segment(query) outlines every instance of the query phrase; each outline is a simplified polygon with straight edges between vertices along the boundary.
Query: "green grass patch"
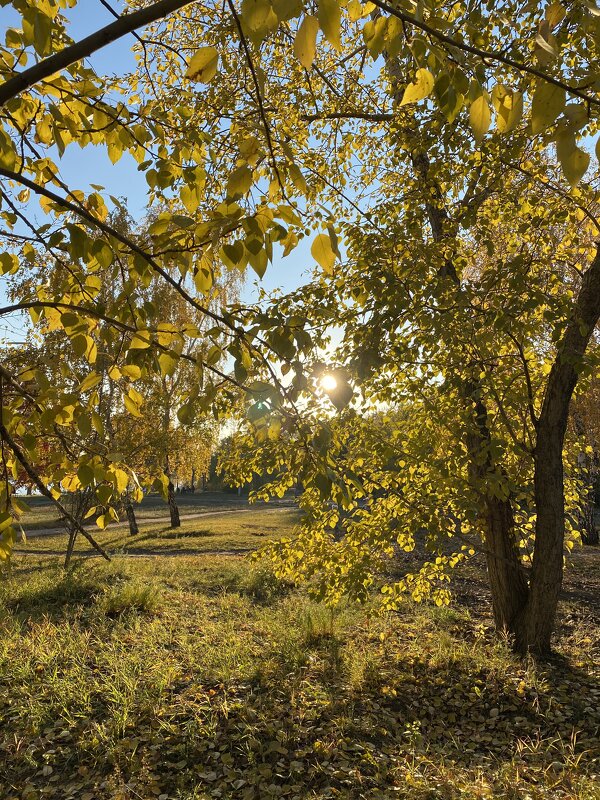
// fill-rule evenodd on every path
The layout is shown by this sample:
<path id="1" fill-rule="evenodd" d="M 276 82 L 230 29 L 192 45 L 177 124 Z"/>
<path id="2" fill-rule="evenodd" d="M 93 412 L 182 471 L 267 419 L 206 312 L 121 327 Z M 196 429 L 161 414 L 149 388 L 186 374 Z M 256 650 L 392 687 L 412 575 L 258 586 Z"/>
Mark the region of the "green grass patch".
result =
<path id="1" fill-rule="evenodd" d="M 372 607 L 342 606 L 332 610 L 312 601 L 302 589 L 281 583 L 263 566 L 254 566 L 243 556 L 196 554 L 197 543 L 211 538 L 256 547 L 255 531 L 275 524 L 273 515 L 248 518 L 243 529 L 221 517 L 175 541 L 150 531 L 152 546 L 177 544 L 178 556 L 130 557 L 121 539 L 112 539 L 113 562 L 80 558 L 65 575 L 59 551 L 18 556 L 0 591 L 0 796 L 4 800 L 129 800 L 155 798 L 163 800 L 260 800 L 264 798 L 454 800 L 503 797 L 524 800 L 598 800 L 600 768 L 600 640 L 597 623 L 580 603 L 563 602 L 557 661 L 544 667 L 518 660 L 493 636 L 485 606 L 434 608 L 406 603 L 396 613 L 381 618 Z M 289 532 L 294 521 L 284 513 L 276 517 L 280 535 Z M 598 569 L 598 555 L 584 567 Z"/>

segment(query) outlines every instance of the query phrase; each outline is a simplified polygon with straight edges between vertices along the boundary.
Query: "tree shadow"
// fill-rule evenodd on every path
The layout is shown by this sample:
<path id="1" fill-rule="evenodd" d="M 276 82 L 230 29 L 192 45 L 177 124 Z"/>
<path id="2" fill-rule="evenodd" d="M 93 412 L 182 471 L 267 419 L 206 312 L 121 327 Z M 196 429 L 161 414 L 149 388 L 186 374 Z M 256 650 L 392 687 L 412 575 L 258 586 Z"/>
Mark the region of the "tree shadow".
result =
<path id="1" fill-rule="evenodd" d="M 72 613 L 76 608 L 90 605 L 94 598 L 102 588 L 102 584 L 96 579 L 89 579 L 75 576 L 71 573 L 66 573 L 56 581 L 20 592 L 14 597 L 9 597 L 5 602 L 7 609 L 18 619 L 22 621 L 39 619 L 43 617 L 51 619 L 58 619 Z M 105 582 L 108 586 L 109 578 Z M 36 572 L 41 568 L 36 567 Z"/>
<path id="2" fill-rule="evenodd" d="M 128 730 L 112 736 L 110 760 L 97 761 L 97 752 L 84 747 L 101 720 L 112 714 L 108 699 L 99 695 L 94 720 L 79 720 L 77 761 L 89 772 L 89 781 L 120 781 L 140 792 L 150 772 L 153 776 L 153 792 L 186 797 L 260 798 L 269 797 L 380 799 L 392 797 L 444 799 L 468 796 L 464 781 L 484 778 L 510 798 L 530 796 L 510 783 L 522 779 L 526 788 L 547 777 L 555 792 L 567 787 L 576 773 L 583 777 L 596 771 L 600 752 L 597 724 L 588 711 L 600 693 L 599 679 L 560 657 L 533 673 L 504 654 L 475 662 L 467 650 L 457 653 L 450 647 L 436 655 L 413 646 L 389 648 L 375 637 L 353 668 L 348 659 L 346 639 L 327 629 L 308 630 L 293 654 L 266 640 L 252 680 L 211 680 L 207 675 L 188 673 L 159 688 L 152 685 L 152 673 L 147 675 L 143 690 L 169 701 L 169 714 L 157 724 L 154 701 L 139 706 Z M 37 598 L 40 603 L 86 602 L 85 587 L 57 591 Z M 72 773 L 73 748 L 63 748 L 53 758 L 54 775 Z M 23 776 L 17 757 L 8 759 L 6 776 L 17 785 Z M 52 785 L 36 769 L 27 778 L 39 790 Z M 421 793 L 408 794 L 407 778 L 424 781 Z M 439 630 L 460 624 L 460 618 L 449 616 Z M 165 659 L 173 658 L 171 649 L 165 651 Z"/>

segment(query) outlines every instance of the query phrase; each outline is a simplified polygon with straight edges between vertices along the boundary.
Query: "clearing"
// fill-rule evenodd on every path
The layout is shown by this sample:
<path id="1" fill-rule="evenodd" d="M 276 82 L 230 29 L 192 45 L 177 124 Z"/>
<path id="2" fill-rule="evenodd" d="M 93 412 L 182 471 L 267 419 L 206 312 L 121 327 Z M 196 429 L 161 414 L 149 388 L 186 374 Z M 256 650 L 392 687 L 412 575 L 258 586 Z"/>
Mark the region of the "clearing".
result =
<path id="1" fill-rule="evenodd" d="M 598 624 L 599 548 L 575 552 L 563 600 L 556 661 L 545 666 L 519 662 L 492 633 L 484 575 L 477 560 L 459 577 L 454 607 L 437 608 L 405 601 L 396 614 L 379 617 L 374 606 L 344 605 L 332 611 L 311 600 L 305 590 L 280 583 L 266 567 L 253 565 L 245 556 L 268 539 L 290 534 L 298 517 L 295 509 L 259 510 L 188 520 L 175 532 L 156 522 L 131 539 L 123 528 L 100 532 L 97 539 L 112 553 L 112 563 L 77 555 L 68 575 L 61 568 L 65 534 L 33 538 L 21 544 L 0 590 L 0 797 L 4 800 L 210 800 L 263 800 L 267 798 L 369 800 L 444 800 L 486 798 L 599 800 L 600 792 L 600 637 Z M 411 567 L 406 553 L 392 569 Z"/>

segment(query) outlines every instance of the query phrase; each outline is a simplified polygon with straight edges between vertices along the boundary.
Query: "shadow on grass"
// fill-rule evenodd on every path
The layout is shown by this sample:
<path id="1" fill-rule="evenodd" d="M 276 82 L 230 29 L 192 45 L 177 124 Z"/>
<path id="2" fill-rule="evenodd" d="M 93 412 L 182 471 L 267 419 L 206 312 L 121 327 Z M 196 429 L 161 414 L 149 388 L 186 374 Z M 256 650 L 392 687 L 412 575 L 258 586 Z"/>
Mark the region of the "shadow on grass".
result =
<path id="1" fill-rule="evenodd" d="M 593 724 L 584 710 L 586 693 L 600 686 L 590 675 L 566 663 L 550 665 L 525 690 L 495 663 L 475 663 L 466 655 L 437 664 L 414 648 L 409 653 L 372 645 L 374 658 L 364 665 L 361 680 L 350 681 L 345 639 L 324 628 L 316 637 L 308 626 L 296 644 L 303 659 L 298 662 L 275 647 L 266 647 L 261 656 L 262 668 L 253 681 L 225 683 L 191 675 L 169 686 L 169 710 L 157 727 L 152 703 L 138 709 L 130 722 L 130 732 L 110 734 L 110 759 L 99 758 L 98 745 L 87 746 L 95 720 L 82 721 L 75 744 L 85 778 L 78 781 L 81 793 L 103 780 L 115 793 L 121 784 L 142 792 L 151 771 L 154 791 L 187 798 L 215 797 L 232 798 L 294 797 L 303 800 L 310 798 L 437 800 L 494 796 L 483 789 L 486 783 L 500 796 L 514 799 L 594 796 L 577 792 L 575 782 L 589 779 L 592 787 L 600 751 Z M 7 761 L 5 777 L 17 786 L 25 779 L 55 798 L 49 779 L 15 755 Z M 68 776 L 73 750 L 62 745 L 53 758 L 54 771 Z M 115 711 L 103 696 L 96 714 L 106 723 Z M 565 692 L 565 685 L 581 688 L 581 698 Z"/>
<path id="2" fill-rule="evenodd" d="M 72 613 L 76 608 L 89 605 L 102 588 L 103 583 L 107 585 L 109 580 L 102 583 L 92 577 L 88 579 L 68 573 L 55 580 L 55 572 L 47 570 L 51 582 L 44 582 L 41 586 L 29 588 L 17 593 L 14 598 L 9 596 L 5 601 L 6 607 L 19 619 L 24 620 L 45 617 L 56 619 Z M 34 571 L 39 571 L 40 567 L 36 567 Z"/>

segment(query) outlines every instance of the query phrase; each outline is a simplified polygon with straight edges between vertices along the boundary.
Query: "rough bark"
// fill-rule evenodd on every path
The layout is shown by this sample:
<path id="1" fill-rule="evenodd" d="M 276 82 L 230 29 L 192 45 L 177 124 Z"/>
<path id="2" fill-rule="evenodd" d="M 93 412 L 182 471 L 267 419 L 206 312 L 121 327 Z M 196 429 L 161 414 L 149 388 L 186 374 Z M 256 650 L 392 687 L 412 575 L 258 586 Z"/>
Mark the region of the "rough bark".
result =
<path id="1" fill-rule="evenodd" d="M 558 348 L 557 355 L 549 376 L 541 412 L 539 417 L 535 453 L 535 470 L 534 485 L 536 512 L 535 544 L 528 602 L 514 627 L 518 650 L 544 656 L 550 652 L 559 593 L 562 585 L 565 523 L 563 461 L 562 455 L 570 402 L 577 382 L 580 365 L 593 331 L 600 318 L 600 244 L 594 260 L 584 274 L 581 287 L 574 305 L 572 314 Z"/>
<path id="2" fill-rule="evenodd" d="M 129 535 L 136 536 L 139 532 L 139 528 L 137 522 L 133 505 L 130 499 L 126 497 L 124 504 L 126 514 L 129 526 Z"/>
<path id="3" fill-rule="evenodd" d="M 484 525 L 486 562 L 491 591 L 494 619 L 497 630 L 511 634 L 514 624 L 528 599 L 528 584 L 521 560 L 514 527 L 514 516 L 510 497 L 501 498 L 490 492 L 487 477 L 498 468 L 492 462 L 490 447 L 491 439 L 486 406 L 479 395 L 479 385 L 468 380 L 464 385 L 465 393 L 464 402 L 471 407 L 470 424 L 466 439 L 466 443 L 471 463 L 471 480 L 481 495 L 484 508 L 483 521 Z"/>
<path id="4" fill-rule="evenodd" d="M 169 508 L 170 516 L 171 528 L 177 528 L 181 526 L 179 511 L 175 497 L 174 486 L 171 480 L 169 478 L 168 491 L 168 495 L 167 499 Z"/>

